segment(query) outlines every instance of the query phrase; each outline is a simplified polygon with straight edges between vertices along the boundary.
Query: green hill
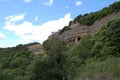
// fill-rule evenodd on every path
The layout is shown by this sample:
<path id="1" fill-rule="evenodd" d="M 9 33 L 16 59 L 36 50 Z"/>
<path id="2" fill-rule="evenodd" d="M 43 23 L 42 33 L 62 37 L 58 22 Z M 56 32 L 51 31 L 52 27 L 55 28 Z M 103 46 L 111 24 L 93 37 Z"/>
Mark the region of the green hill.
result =
<path id="1" fill-rule="evenodd" d="M 119 17 L 109 21 L 108 23 L 101 27 L 101 29 L 95 33 L 91 35 L 87 34 L 84 34 L 83 36 L 77 44 L 76 43 L 72 41 L 68 42 L 67 43 L 57 38 L 52 38 L 47 40 L 41 45 L 38 43 L 32 43 L 25 45 L 19 45 L 15 47 L 9 48 L 0 48 L 0 80 L 120 80 L 120 29 L 120 19 Z M 85 25 L 92 25 L 96 20 L 101 19 L 105 16 L 116 12 L 116 13 L 120 11 L 120 1 L 119 1 L 100 11 L 88 14 L 82 15 L 84 16 L 79 16 L 74 19 L 74 21 L 78 21 L 80 24 Z M 65 29 L 65 31 L 70 29 L 63 28 Z M 38 55 L 34 54 L 33 53 L 38 53 L 36 54 Z M 90 19 L 93 18 L 95 19 Z"/>
<path id="2" fill-rule="evenodd" d="M 116 2 L 112 4 L 108 7 L 106 7 L 99 11 L 90 13 L 91 14 L 86 14 L 77 16 L 74 20 L 75 21 L 76 21 L 83 25 L 88 25 L 88 26 L 92 25 L 95 21 L 101 19 L 106 16 L 110 14 L 115 13 L 120 11 L 120 2 Z"/>

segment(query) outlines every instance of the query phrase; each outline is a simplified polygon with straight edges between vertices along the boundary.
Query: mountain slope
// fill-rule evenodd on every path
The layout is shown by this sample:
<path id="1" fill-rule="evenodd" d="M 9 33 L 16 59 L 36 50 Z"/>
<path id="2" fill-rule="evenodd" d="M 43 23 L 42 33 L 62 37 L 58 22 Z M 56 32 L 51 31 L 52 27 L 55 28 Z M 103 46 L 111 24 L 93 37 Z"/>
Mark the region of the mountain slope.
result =
<path id="1" fill-rule="evenodd" d="M 117 2 L 113 4 L 108 7 L 103 9 L 100 11 L 89 14 L 83 16 L 79 16 L 74 19 L 74 20 L 70 22 L 69 26 L 65 26 L 69 28 L 65 30 L 63 30 L 65 31 L 61 30 L 52 34 L 53 35 L 50 35 L 48 39 L 53 38 L 53 37 L 58 38 L 66 42 L 77 41 L 85 34 L 87 34 L 91 35 L 98 31 L 101 27 L 105 25 L 110 21 L 115 18 L 119 18 L 120 16 L 120 6 L 119 8 L 120 1 L 118 2 Z M 92 17 L 91 18 L 90 20 L 94 20 L 92 19 L 97 16 L 99 18 L 97 18 L 93 21 L 95 22 L 90 25 L 83 25 L 81 22 L 80 24 L 81 20 L 82 17 L 82 19 L 84 18 L 89 20 L 89 18 L 85 18 L 88 16 Z M 94 16 L 91 15 L 95 14 L 94 15 Z M 99 16 L 98 14 L 99 12 Z M 110 12 L 107 12 L 108 11 Z M 102 16 L 103 15 L 105 16 Z M 61 32 L 62 31 L 62 34 Z"/>
<path id="2" fill-rule="evenodd" d="M 104 16 L 100 19 L 97 19 L 99 17 L 97 14 L 102 12 L 95 12 L 94 17 L 98 16 L 97 17 L 96 20 L 94 19 L 91 24 L 92 25 L 84 25 L 80 24 L 79 20 L 81 20 L 81 17 L 79 15 L 75 20 L 70 22 L 69 26 L 64 26 L 66 27 L 61 30 L 51 35 L 42 45 L 38 43 L 32 43 L 25 45 L 19 45 L 15 47 L 9 48 L 0 48 L 0 80 L 120 80 L 120 12 L 119 7 L 117 8 L 116 3 L 118 6 L 119 2 L 112 4 L 115 5 L 109 8 L 107 8 L 103 9 L 106 11 L 106 9 L 115 11 Z M 83 16 L 83 19 L 87 19 L 86 18 L 85 16 L 89 16 L 88 19 L 91 15 L 92 14 L 87 15 Z M 83 23 L 87 23 L 89 22 L 85 22 Z M 74 43 L 77 42 L 77 44 Z"/>

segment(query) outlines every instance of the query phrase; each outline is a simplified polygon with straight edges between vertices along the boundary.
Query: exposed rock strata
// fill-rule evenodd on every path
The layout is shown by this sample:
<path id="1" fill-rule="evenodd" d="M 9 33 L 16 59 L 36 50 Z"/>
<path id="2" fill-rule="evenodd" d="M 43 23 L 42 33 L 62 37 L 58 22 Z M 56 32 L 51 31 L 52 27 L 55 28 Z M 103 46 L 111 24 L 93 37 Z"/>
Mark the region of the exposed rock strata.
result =
<path id="1" fill-rule="evenodd" d="M 81 25 L 77 23 L 73 24 L 69 26 L 71 29 L 64 32 L 60 35 L 59 36 L 59 31 L 54 33 L 51 35 L 50 35 L 48 39 L 53 38 L 53 37 L 58 38 L 65 41 L 66 42 L 75 41 L 76 39 L 81 37 L 85 34 L 90 34 L 90 35 L 96 32 L 104 25 L 105 25 L 111 20 L 115 18 L 116 18 L 120 17 L 120 11 L 117 13 L 116 13 L 109 15 L 105 17 L 100 20 L 94 21 L 96 22 L 92 25 L 91 26 Z"/>

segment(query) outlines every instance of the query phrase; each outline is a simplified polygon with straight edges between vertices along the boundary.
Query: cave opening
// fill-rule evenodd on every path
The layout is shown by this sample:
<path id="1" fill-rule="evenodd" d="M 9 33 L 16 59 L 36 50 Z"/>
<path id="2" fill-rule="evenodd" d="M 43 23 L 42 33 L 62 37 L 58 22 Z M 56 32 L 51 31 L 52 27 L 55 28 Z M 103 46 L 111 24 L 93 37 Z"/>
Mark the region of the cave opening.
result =
<path id="1" fill-rule="evenodd" d="M 81 39 L 81 37 L 78 37 L 77 39 L 78 43 Z"/>
<path id="2" fill-rule="evenodd" d="M 82 37 L 76 37 L 75 40 L 76 43 L 80 42 L 81 38 Z"/>

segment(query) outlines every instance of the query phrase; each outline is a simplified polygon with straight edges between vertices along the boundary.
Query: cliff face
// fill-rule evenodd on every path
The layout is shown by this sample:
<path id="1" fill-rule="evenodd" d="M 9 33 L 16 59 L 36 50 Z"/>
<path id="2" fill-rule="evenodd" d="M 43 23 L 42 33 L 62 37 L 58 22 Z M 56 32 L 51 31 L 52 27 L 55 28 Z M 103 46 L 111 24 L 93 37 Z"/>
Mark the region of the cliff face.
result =
<path id="1" fill-rule="evenodd" d="M 116 18 L 120 17 L 120 10 L 119 12 L 111 14 L 99 20 L 95 21 L 93 25 L 89 26 L 83 25 L 81 25 L 78 23 L 73 24 L 69 26 L 71 29 L 66 31 L 61 34 L 59 34 L 59 31 L 54 33 L 51 35 L 50 35 L 48 39 L 53 38 L 58 38 L 66 42 L 75 41 L 79 41 L 81 37 L 85 34 L 90 34 L 90 35 L 96 32 L 104 25 L 105 25 L 110 21 L 115 18 Z"/>

